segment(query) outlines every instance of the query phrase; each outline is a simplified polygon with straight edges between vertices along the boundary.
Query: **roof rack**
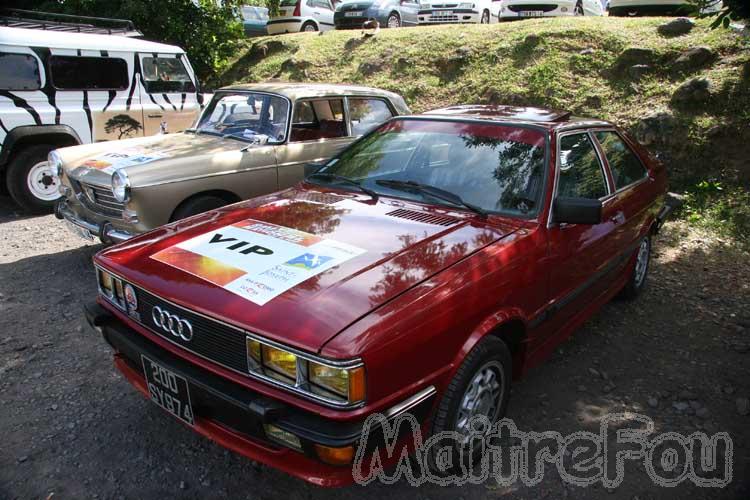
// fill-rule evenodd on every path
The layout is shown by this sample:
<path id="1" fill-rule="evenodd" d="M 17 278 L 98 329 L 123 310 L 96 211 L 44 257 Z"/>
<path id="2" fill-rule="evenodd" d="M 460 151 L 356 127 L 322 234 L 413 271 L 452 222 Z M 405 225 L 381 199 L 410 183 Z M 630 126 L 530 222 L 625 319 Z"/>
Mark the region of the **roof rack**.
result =
<path id="1" fill-rule="evenodd" d="M 61 32 L 117 35 L 129 37 L 141 37 L 143 33 L 137 30 L 133 22 L 129 20 L 42 12 L 18 9 L 1 9 L 0 14 L 0 26 Z"/>

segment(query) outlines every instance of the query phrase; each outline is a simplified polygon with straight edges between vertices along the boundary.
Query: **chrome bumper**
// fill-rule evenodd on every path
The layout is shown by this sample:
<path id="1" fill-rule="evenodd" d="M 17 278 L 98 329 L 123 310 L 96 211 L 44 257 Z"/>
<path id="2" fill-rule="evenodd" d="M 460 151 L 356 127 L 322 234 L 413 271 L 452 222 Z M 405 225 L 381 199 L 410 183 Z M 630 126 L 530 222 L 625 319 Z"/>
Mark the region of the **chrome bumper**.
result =
<path id="1" fill-rule="evenodd" d="M 58 219 L 65 220 L 74 225 L 86 230 L 106 244 L 122 242 L 133 237 L 135 235 L 126 231 L 115 229 L 110 223 L 105 221 L 98 225 L 84 220 L 77 217 L 75 213 L 69 208 L 65 199 L 62 199 L 55 204 L 54 214 Z"/>

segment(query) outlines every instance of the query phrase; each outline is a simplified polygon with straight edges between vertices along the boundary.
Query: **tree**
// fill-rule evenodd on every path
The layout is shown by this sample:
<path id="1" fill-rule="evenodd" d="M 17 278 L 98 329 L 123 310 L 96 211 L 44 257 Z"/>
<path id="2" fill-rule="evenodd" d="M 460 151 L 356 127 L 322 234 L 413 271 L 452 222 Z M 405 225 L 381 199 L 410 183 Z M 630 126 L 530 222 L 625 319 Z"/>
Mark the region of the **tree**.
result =
<path id="1" fill-rule="evenodd" d="M 725 28 L 729 27 L 731 21 L 750 20 L 750 0 L 723 0 L 723 6 L 718 12 L 705 12 L 704 9 L 711 6 L 715 0 L 689 0 L 699 12 L 698 17 L 716 17 L 711 25 L 712 29 L 721 26 Z"/>
<path id="2" fill-rule="evenodd" d="M 132 133 L 136 133 L 143 128 L 139 122 L 128 115 L 124 114 L 118 114 L 108 120 L 105 125 L 105 131 L 107 134 L 116 133 L 118 134 L 118 141 Z"/>
<path id="3" fill-rule="evenodd" d="M 200 81 L 204 81 L 218 73 L 222 67 L 235 52 L 239 41 L 243 39 L 244 35 L 239 9 L 240 5 L 249 3 L 242 0 L 163 0 L 156 1 L 142 0 L 117 1 L 108 0 L 10 0 L 5 6 L 31 10 L 89 16 L 128 19 L 133 21 L 138 29 L 144 33 L 144 38 L 156 41 L 180 46 L 186 51 Z"/>

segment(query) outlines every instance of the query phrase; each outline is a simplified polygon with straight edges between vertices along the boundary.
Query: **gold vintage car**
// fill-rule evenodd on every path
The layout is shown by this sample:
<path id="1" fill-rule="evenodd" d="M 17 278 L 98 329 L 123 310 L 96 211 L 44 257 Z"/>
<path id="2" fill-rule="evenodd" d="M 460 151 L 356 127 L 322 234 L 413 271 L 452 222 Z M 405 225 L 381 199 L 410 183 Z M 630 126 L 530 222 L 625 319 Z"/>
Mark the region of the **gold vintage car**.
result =
<path id="1" fill-rule="evenodd" d="M 71 147 L 53 151 L 49 158 L 60 176 L 62 197 L 55 209 L 56 217 L 66 220 L 71 230 L 88 239 L 98 238 L 105 243 L 121 241 L 169 222 L 232 203 L 289 187 L 303 178 L 305 165 L 329 159 L 358 137 L 395 115 L 408 114 L 409 110 L 402 98 L 396 94 L 378 89 L 348 85 L 269 83 L 226 87 L 216 92 L 194 127 L 182 133 Z"/>

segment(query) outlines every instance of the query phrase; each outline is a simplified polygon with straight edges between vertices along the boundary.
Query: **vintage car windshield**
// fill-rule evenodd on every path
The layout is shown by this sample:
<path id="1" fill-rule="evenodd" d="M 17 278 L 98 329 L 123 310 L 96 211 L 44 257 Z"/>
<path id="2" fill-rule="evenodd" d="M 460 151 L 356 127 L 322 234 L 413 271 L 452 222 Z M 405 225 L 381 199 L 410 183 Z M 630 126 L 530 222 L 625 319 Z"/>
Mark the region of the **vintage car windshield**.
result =
<path id="1" fill-rule="evenodd" d="M 544 183 L 546 136 L 543 131 L 533 128 L 466 121 L 411 119 L 402 119 L 389 122 L 332 160 L 310 177 L 310 182 L 335 184 L 345 189 L 356 188 L 350 181 L 354 181 L 367 191 L 426 202 L 468 207 L 477 211 L 494 212 L 527 218 L 532 216 L 538 211 Z M 458 196 L 452 203 L 446 193 Z"/>
<path id="2" fill-rule="evenodd" d="M 286 138 L 289 109 L 289 104 L 287 99 L 276 95 L 253 92 L 244 92 L 240 93 L 223 93 L 215 97 L 201 117 L 193 132 L 204 133 L 259 144 L 278 144 L 283 142 Z"/>

